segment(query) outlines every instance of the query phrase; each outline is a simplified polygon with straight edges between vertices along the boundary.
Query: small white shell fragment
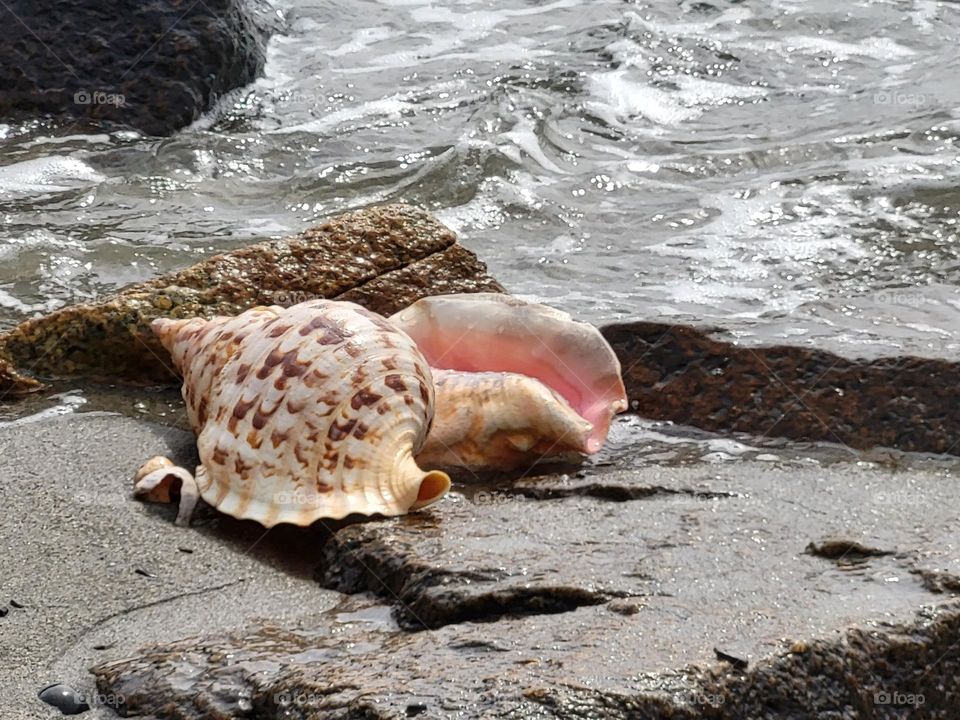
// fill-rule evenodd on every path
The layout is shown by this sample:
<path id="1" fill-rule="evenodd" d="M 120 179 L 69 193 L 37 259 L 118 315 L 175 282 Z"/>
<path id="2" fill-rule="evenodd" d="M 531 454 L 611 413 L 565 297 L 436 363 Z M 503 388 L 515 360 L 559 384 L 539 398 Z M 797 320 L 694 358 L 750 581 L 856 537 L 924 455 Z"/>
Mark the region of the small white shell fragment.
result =
<path id="1" fill-rule="evenodd" d="M 173 467 L 172 461 L 165 457 L 161 456 L 154 456 L 144 463 L 138 470 L 134 478 L 135 482 L 140 480 L 147 475 L 157 470 Z"/>

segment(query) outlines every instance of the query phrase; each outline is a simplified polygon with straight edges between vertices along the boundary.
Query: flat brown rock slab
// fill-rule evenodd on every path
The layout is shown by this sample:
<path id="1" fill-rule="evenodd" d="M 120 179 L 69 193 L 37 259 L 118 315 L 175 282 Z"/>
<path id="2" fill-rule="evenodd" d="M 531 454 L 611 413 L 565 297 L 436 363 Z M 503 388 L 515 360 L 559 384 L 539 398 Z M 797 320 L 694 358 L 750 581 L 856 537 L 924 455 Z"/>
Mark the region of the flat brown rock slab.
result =
<path id="1" fill-rule="evenodd" d="M 333 618 L 295 627 L 279 623 L 158 646 L 93 668 L 101 692 L 123 695 L 126 712 L 168 718 L 216 718 L 225 716 L 331 718 L 474 717 L 509 718 L 856 718 L 879 717 L 949 717 L 960 689 L 960 604 L 954 599 L 960 531 L 954 517 L 960 490 L 948 470 L 902 472 L 854 465 L 780 469 L 764 463 L 746 462 L 735 465 L 644 469 L 524 478 L 511 488 L 465 488 L 425 513 L 340 528 L 319 551 L 321 585 L 392 606 L 400 627 Z M 908 502 L 890 502 L 912 487 L 919 493 Z M 884 692 L 897 703 L 887 708 Z"/>
<path id="2" fill-rule="evenodd" d="M 827 640 L 784 642 L 759 664 L 738 668 L 727 662 L 635 674 L 637 656 L 658 633 L 655 625 L 599 607 L 557 616 L 537 616 L 496 623 L 449 626 L 433 633 L 405 634 L 359 623 L 346 625 L 331 613 L 327 630 L 264 626 L 245 634 L 188 640 L 149 649 L 137 658 L 94 667 L 100 693 L 124 696 L 123 713 L 162 718 L 307 718 L 311 719 L 502 718 L 741 720 L 748 718 L 835 719 L 846 718 L 954 718 L 959 664 L 953 644 L 960 629 L 960 608 L 955 604 L 921 612 L 907 624 L 848 630 Z"/>
<path id="3" fill-rule="evenodd" d="M 860 449 L 880 445 L 908 451 L 960 454 L 960 403 L 956 402 L 955 389 L 960 386 L 960 362 L 906 356 L 864 360 L 846 359 L 828 352 L 794 346 L 742 347 L 710 337 L 716 331 L 641 321 L 607 326 L 602 331 L 620 358 L 632 410 L 642 416 L 717 431 L 838 443 Z"/>
<path id="4" fill-rule="evenodd" d="M 388 315 L 427 295 L 454 292 L 503 291 L 474 254 L 457 244 L 455 234 L 424 211 L 405 205 L 391 205 L 344 214 L 289 239 L 265 242 L 207 259 L 185 270 L 130 287 L 98 303 L 71 306 L 42 317 L 26 321 L 0 337 L 0 386 L 13 392 L 25 388 L 22 372 L 42 378 L 83 377 L 119 382 L 163 384 L 175 381 L 169 357 L 148 327 L 154 318 L 235 315 L 256 305 L 289 305 L 315 298 L 334 298 L 354 301 Z"/>

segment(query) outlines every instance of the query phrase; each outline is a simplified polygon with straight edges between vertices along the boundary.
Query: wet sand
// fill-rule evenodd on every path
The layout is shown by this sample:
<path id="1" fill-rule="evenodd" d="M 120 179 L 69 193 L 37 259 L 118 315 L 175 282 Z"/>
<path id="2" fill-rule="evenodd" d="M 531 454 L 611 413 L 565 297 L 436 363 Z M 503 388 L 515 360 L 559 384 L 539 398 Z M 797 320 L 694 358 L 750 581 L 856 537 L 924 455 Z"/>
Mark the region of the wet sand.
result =
<path id="1" fill-rule="evenodd" d="M 0 606 L 16 600 L 24 608 L 10 608 L 0 622 L 0 695 L 4 697 L 1 718 L 55 718 L 61 714 L 37 700 L 38 690 L 59 681 L 91 694 L 94 680 L 86 668 L 98 661 L 132 655 L 142 645 L 241 626 L 257 617 L 294 622 L 331 608 L 341 597 L 311 581 L 309 571 L 273 555 L 260 527 L 236 523 L 231 532 L 210 535 L 202 517 L 193 528 L 174 527 L 172 507 L 145 504 L 132 500 L 130 479 L 139 461 L 157 453 L 189 458 L 192 435 L 107 414 L 88 414 L 0 427 L 0 489 L 4 510 L 0 531 L 0 574 L 3 578 Z"/>
<path id="2" fill-rule="evenodd" d="M 0 427 L 0 475 L 5 511 L 0 527 L 4 602 L 18 601 L 0 621 L 2 717 L 59 718 L 35 698 L 42 686 L 61 681 L 95 697 L 89 668 L 97 665 L 102 699 L 123 698 L 125 712 L 208 719 L 252 701 L 264 718 L 284 717 L 280 701 L 305 689 L 335 706 L 336 717 L 397 716 L 413 711 L 424 717 L 579 717 L 602 711 L 611 717 L 694 716 L 690 698 L 710 698 L 710 717 L 755 716 L 790 699 L 801 718 L 834 706 L 872 718 L 874 692 L 927 692 L 922 717 L 948 717 L 957 662 L 958 531 L 952 515 L 959 491 L 948 469 L 893 470 L 855 462 L 799 469 L 752 461 L 717 466 L 586 469 L 578 473 L 530 476 L 509 489 L 480 492 L 462 485 L 437 507 L 406 518 L 334 528 L 264 530 L 203 509 L 190 529 L 173 526 L 174 508 L 131 500 L 130 475 L 142 459 L 161 452 L 185 463 L 193 456 L 192 435 L 115 415 L 85 414 Z M 360 607 L 354 622 L 341 623 L 341 613 Z M 749 671 L 729 663 L 729 657 L 749 661 Z M 400 626 L 385 613 L 393 606 Z"/>

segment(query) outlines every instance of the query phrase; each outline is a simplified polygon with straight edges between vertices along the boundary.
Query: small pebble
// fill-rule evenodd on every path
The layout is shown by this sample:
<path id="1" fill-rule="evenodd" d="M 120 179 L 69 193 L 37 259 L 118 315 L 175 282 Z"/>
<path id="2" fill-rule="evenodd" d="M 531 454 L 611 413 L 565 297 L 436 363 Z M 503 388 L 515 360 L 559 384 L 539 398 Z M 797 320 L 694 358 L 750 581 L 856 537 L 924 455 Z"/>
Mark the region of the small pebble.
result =
<path id="1" fill-rule="evenodd" d="M 642 608 L 642 604 L 625 599 L 614 599 L 607 603 L 607 608 L 611 611 L 621 615 L 629 616 L 639 613 Z"/>
<path id="2" fill-rule="evenodd" d="M 84 699 L 83 695 L 67 685 L 55 684 L 45 688 L 38 693 L 38 697 L 46 703 L 60 710 L 63 715 L 77 715 L 91 709 Z"/>
<path id="3" fill-rule="evenodd" d="M 138 568 L 134 571 L 138 574 L 148 578 L 154 578 L 158 576 L 145 570 L 140 568 Z"/>
<path id="4" fill-rule="evenodd" d="M 179 551 L 184 553 L 191 554 L 195 551 L 194 550 L 189 548 L 183 547 L 178 547 Z"/>
<path id="5" fill-rule="evenodd" d="M 5 617 L 8 613 L 9 612 L 8 608 L 4 607 L 0 609 L 0 618 Z"/>
<path id="6" fill-rule="evenodd" d="M 415 704 L 411 704 L 406 707 L 406 717 L 414 717 L 419 715 L 427 711 L 427 705 L 422 703 L 417 703 Z"/>
<path id="7" fill-rule="evenodd" d="M 14 608 L 21 609 L 25 607 L 25 606 L 15 600 L 10 600 L 10 605 Z"/>

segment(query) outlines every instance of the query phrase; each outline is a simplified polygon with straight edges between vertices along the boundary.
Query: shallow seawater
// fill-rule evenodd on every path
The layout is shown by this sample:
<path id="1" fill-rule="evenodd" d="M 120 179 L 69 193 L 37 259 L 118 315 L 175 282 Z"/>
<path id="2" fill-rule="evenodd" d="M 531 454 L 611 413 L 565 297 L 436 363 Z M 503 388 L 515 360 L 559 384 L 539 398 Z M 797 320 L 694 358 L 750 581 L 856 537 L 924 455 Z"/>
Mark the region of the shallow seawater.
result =
<path id="1" fill-rule="evenodd" d="M 0 328 L 64 304 L 91 298 L 250 241 L 293 233 L 333 213 L 394 199 L 419 203 L 439 215 L 512 291 L 540 298 L 596 323 L 638 318 L 721 326 L 748 343 L 778 340 L 821 346 L 852 356 L 902 351 L 951 358 L 960 344 L 960 146 L 959 4 L 931 1 L 630 2 L 597 0 L 427 2 L 423 0 L 288 1 L 276 3 L 284 28 L 270 42 L 265 77 L 227 97 L 206 118 L 171 138 L 156 139 L 129 132 L 82 134 L 70 125 L 0 126 Z"/>

